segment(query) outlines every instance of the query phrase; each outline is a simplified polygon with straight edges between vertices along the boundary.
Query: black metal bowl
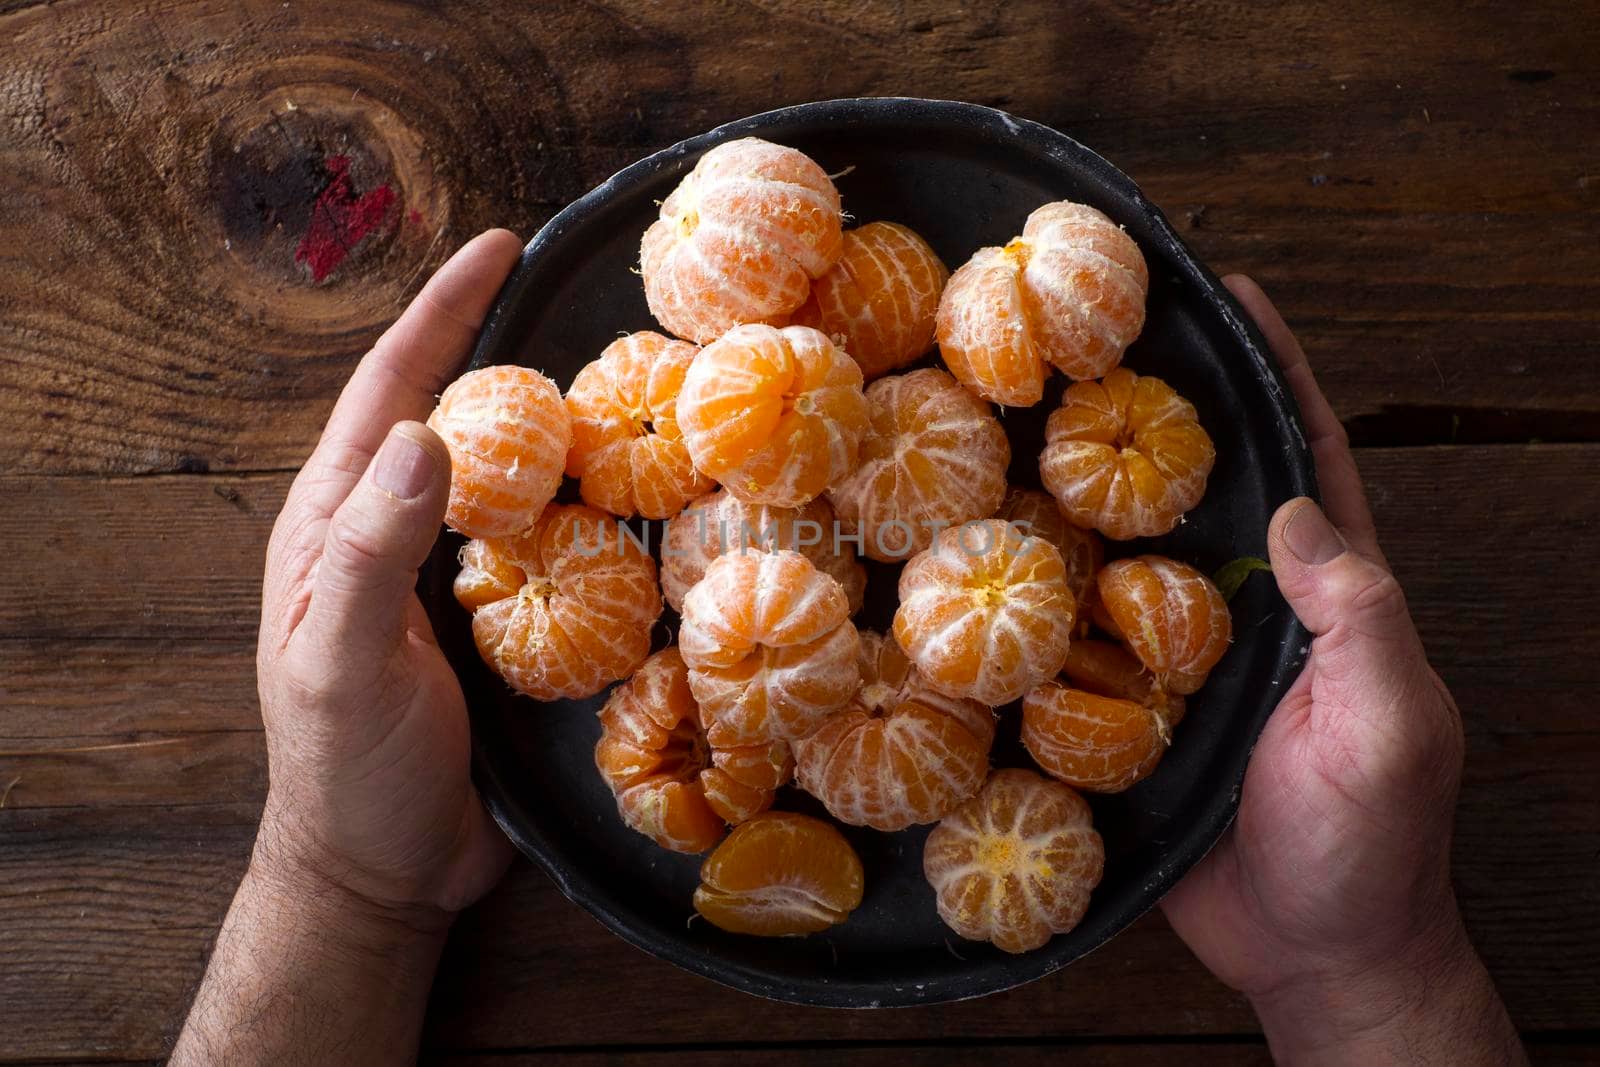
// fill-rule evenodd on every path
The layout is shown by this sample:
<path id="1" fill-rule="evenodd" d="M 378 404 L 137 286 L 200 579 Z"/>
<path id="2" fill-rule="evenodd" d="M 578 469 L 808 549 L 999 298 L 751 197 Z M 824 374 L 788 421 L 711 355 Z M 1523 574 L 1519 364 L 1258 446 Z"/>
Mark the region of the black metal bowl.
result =
<path id="1" fill-rule="evenodd" d="M 445 535 L 424 570 L 419 588 L 442 644 L 459 674 L 471 709 L 476 783 L 508 837 L 552 876 L 564 894 L 638 947 L 707 977 L 760 996 L 804 1004 L 859 1007 L 937 1003 L 992 993 L 1045 976 L 1099 946 L 1148 910 L 1215 843 L 1234 815 L 1249 753 L 1269 713 L 1302 667 L 1308 639 L 1267 578 L 1251 579 L 1233 601 L 1235 641 L 1176 732 L 1173 747 L 1151 777 L 1123 794 L 1091 800 L 1107 850 L 1106 874 L 1081 925 L 1033 952 L 1016 956 L 960 939 L 941 924 L 920 868 L 926 826 L 891 834 L 844 827 L 866 866 L 866 898 L 844 925 L 803 940 L 733 936 L 689 918 L 700 858 L 666 852 L 624 825 L 591 760 L 603 696 L 542 706 L 513 694 L 474 654 L 467 614 L 449 596 L 459 538 Z M 917 99 L 847 99 L 785 108 L 730 123 L 633 164 L 564 210 L 532 239 L 489 315 L 471 364 L 520 363 L 541 369 L 563 387 L 620 332 L 653 328 L 635 267 L 641 235 L 663 199 L 708 147 L 749 134 L 801 149 L 834 174 L 852 219 L 901 221 L 923 235 L 953 269 L 980 246 L 1005 243 L 1037 205 L 1064 198 L 1091 203 L 1125 227 L 1144 251 L 1151 275 L 1147 325 L 1126 359 L 1132 369 L 1159 375 L 1195 404 L 1219 454 L 1205 500 L 1171 536 L 1113 547 L 1114 555 L 1164 551 L 1209 571 L 1240 555 L 1262 555 L 1269 517 L 1279 503 L 1314 490 L 1313 466 L 1294 405 L 1260 337 L 1232 298 L 1128 177 L 1099 156 L 1054 130 L 976 105 Z M 1013 480 L 1035 486 L 1044 420 L 1061 393 L 1059 375 L 1041 405 L 1003 413 L 1016 457 Z M 896 569 L 873 565 L 863 623 L 882 630 L 894 613 Z M 1027 766 L 1014 707 L 1003 712 L 995 764 Z M 790 786 L 776 806 L 821 814 L 816 802 Z"/>

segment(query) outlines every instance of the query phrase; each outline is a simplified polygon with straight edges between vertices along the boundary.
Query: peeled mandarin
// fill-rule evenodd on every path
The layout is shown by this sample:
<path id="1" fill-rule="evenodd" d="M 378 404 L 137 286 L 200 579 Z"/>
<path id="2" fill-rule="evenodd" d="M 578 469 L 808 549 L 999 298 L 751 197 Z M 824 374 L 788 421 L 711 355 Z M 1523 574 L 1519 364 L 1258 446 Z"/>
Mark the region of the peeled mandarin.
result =
<path id="1" fill-rule="evenodd" d="M 598 716 L 603 732 L 594 752 L 598 770 L 615 796 L 621 816 L 628 825 L 670 851 L 703 853 L 722 838 L 727 824 L 738 824 L 771 806 L 775 789 L 787 780 L 793 765 L 785 742 L 722 749 L 711 747 L 702 727 L 700 711 L 688 684 L 688 670 L 676 648 L 670 647 L 651 656 L 630 679 L 613 691 Z"/>
<path id="2" fill-rule="evenodd" d="M 958 936 L 988 942 L 1009 953 L 1022 953 L 1042 946 L 1055 934 L 1072 930 L 1086 913 L 1091 892 L 1103 876 L 1105 854 L 1102 840 L 1093 827 L 1090 808 L 1082 797 L 1066 785 L 1019 768 L 995 771 L 978 794 L 944 818 L 927 837 L 923 858 L 924 873 L 935 893 L 939 916 Z"/>
<path id="3" fill-rule="evenodd" d="M 1133 654 L 1154 676 L 1161 689 L 1184 696 L 1202 687 L 1208 674 L 1226 652 L 1231 638 L 1231 615 L 1219 590 L 1204 574 L 1186 564 L 1153 554 L 1108 563 L 1098 577 L 1100 603 Z"/>
<path id="4" fill-rule="evenodd" d="M 1051 365 L 1074 379 L 1098 378 L 1115 367 L 1144 324 L 1148 271 L 1137 244 L 1106 216 L 1086 205 L 1062 201 L 1043 205 L 1029 216 L 1022 234 L 1003 247 L 984 247 L 952 275 L 942 295 L 937 317 L 937 337 L 943 359 L 961 382 L 984 398 L 1009 406 L 1032 406 L 1042 398 L 1044 380 Z"/>
<path id="5" fill-rule="evenodd" d="M 859 689 L 859 637 L 849 617 L 848 599 L 837 581 L 818 570 L 799 552 L 782 551 L 729 553 L 715 559 L 684 599 L 679 648 L 690 669 L 689 684 L 699 703 L 710 743 L 728 747 L 802 738 L 813 732 L 829 714 L 844 706 Z"/>
<path id="6" fill-rule="evenodd" d="M 879 379 L 865 390 L 871 423 L 861 443 L 859 465 L 828 493 L 845 531 L 859 536 L 862 554 L 885 563 L 902 560 L 928 547 L 939 530 L 992 515 L 1004 496 L 1010 448 L 1004 431 L 987 403 L 977 398 L 941 369 L 923 369 Z"/>
<path id="7" fill-rule="evenodd" d="M 1094 599 L 1094 578 L 1104 563 L 1104 543 L 1094 531 L 1074 525 L 1066 519 L 1053 497 L 1043 491 L 1011 487 L 993 517 L 1017 524 L 1023 532 L 1049 541 L 1061 554 L 1066 567 L 1068 585 L 1074 597 L 1080 633 L 1086 632 Z"/>
<path id="8" fill-rule="evenodd" d="M 846 593 L 851 616 L 862 608 L 867 576 L 850 543 L 834 535 L 838 529 L 834 509 L 824 496 L 793 509 L 745 503 L 723 489 L 692 502 L 685 510 L 668 521 L 663 537 L 661 556 L 661 582 L 665 599 L 675 610 L 681 611 L 685 594 L 703 576 L 711 561 L 728 552 L 781 549 L 801 552 L 819 570 L 838 581 Z"/>
<path id="9" fill-rule="evenodd" d="M 1050 681 L 1029 692 L 1023 702 L 1022 742 L 1032 757 L 1050 776 L 1079 789 L 1110 794 L 1124 790 L 1151 774 L 1170 743 L 1170 730 L 1159 711 L 1133 701 L 1098 695 Z"/>
<path id="10" fill-rule="evenodd" d="M 847 707 L 828 717 L 812 735 L 794 743 L 797 784 L 823 802 L 830 815 L 842 822 L 889 832 L 937 820 L 978 790 L 988 773 L 988 756 L 995 732 L 994 714 L 979 702 L 948 697 L 928 687 L 893 638 L 868 631 L 861 634 L 861 689 Z"/>
<path id="11" fill-rule="evenodd" d="M 990 519 L 943 531 L 930 548 L 906 563 L 899 581 L 900 604 L 894 618 L 893 634 L 931 687 L 952 696 L 974 699 L 993 707 L 1009 703 L 1058 672 L 1066 658 L 1074 625 L 1074 605 L 1060 553 L 1044 539 L 1026 535 L 1001 520 Z"/>
<path id="12" fill-rule="evenodd" d="M 567 475 L 580 479 L 580 492 L 585 503 L 623 517 L 639 515 L 649 519 L 666 519 L 680 511 L 688 501 L 712 489 L 713 482 L 694 468 L 677 423 L 676 406 L 684 375 L 698 347 L 645 330 L 616 340 L 577 374 L 564 401 L 572 421 L 573 443 L 566 462 Z"/>
<path id="13" fill-rule="evenodd" d="M 908 364 L 928 351 L 933 341 L 935 318 L 948 270 L 930 246 L 910 228 L 890 222 L 873 222 L 843 233 L 843 253 L 832 268 L 812 284 L 808 300 L 792 315 L 791 323 L 816 328 L 828 335 L 859 364 L 868 381 Z"/>
<path id="14" fill-rule="evenodd" d="M 828 176 L 815 162 L 797 150 L 750 137 L 721 144 L 707 152 L 661 206 L 659 219 L 646 230 L 641 245 L 641 271 L 650 312 L 670 333 L 706 345 L 740 323 L 781 323 L 807 299 L 812 279 L 821 278 L 838 260 L 843 247 L 840 197 Z"/>
<path id="15" fill-rule="evenodd" d="M 1161 715 L 1169 728 L 1176 726 L 1185 716 L 1186 706 L 1184 696 L 1163 690 L 1152 673 L 1126 648 L 1113 642 L 1080 638 L 1072 642 L 1061 675 L 1075 687 L 1098 695 L 1131 701 L 1151 708 Z"/>
<path id="16" fill-rule="evenodd" d="M 654 561 L 632 541 L 618 535 L 614 519 L 583 505 L 550 505 L 527 532 L 514 538 L 469 540 L 460 553 L 461 569 L 454 583 L 455 598 L 472 613 L 472 634 L 480 654 L 513 688 L 540 701 L 590 696 L 633 672 L 648 656 L 652 631 L 662 609 Z"/>
<path id="17" fill-rule="evenodd" d="M 714 925 L 729 932 L 763 936 L 797 936 L 819 932 L 844 921 L 861 902 L 864 892 L 864 872 L 859 858 L 844 836 L 830 824 L 804 815 L 768 811 L 736 827 L 703 864 L 693 900 L 696 911 Z"/>
<path id="18" fill-rule="evenodd" d="M 445 389 L 427 424 L 446 444 L 451 460 L 451 481 L 445 523 L 469 538 L 506 537 L 526 531 L 557 492 L 573 435 L 570 420 L 555 383 L 537 371 L 522 366 L 496 365 L 465 373 Z"/>
<path id="19" fill-rule="evenodd" d="M 678 401 L 677 414 L 683 440 L 696 467 L 745 502 L 788 507 L 803 505 L 840 480 L 856 466 L 860 441 L 869 420 L 860 369 L 821 332 L 800 325 L 781 329 L 754 324 L 738 326 L 700 351 L 689 367 Z"/>
<path id="20" fill-rule="evenodd" d="M 1171 531 L 1186 512 L 1199 503 L 1216 457 L 1213 443 L 1197 420 L 1195 408 L 1159 379 L 1119 368 L 1099 382 L 1078 382 L 1066 390 L 1059 408 L 1046 421 L 1046 446 L 1040 457 L 1040 477 L 1070 520 L 1118 540 L 1161 535 Z"/>

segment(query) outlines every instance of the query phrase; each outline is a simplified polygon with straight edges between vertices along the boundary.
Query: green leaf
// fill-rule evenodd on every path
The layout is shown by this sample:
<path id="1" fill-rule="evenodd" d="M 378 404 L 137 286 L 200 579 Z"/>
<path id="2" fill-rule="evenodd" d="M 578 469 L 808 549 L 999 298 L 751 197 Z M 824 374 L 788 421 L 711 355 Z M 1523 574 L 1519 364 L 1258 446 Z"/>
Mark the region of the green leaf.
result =
<path id="1" fill-rule="evenodd" d="M 1217 572 L 1213 580 L 1225 599 L 1230 602 L 1251 573 L 1258 571 L 1271 572 L 1272 568 L 1268 561 L 1255 557 L 1241 557 L 1224 564 Z"/>

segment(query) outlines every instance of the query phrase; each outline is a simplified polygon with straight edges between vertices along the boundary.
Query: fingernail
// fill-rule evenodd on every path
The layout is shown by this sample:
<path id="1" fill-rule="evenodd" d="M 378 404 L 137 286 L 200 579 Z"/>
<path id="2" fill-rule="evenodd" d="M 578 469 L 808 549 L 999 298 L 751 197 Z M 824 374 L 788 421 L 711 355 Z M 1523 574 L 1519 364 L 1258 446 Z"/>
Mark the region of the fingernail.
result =
<path id="1" fill-rule="evenodd" d="M 434 475 L 435 458 L 429 450 L 400 430 L 391 430 L 380 449 L 374 465 L 374 479 L 379 488 L 396 497 L 405 500 L 415 499 L 427 489 Z"/>
<path id="2" fill-rule="evenodd" d="M 1290 517 L 1283 534 L 1284 542 L 1297 559 L 1309 565 L 1318 565 L 1328 562 L 1344 552 L 1347 546 L 1341 534 L 1326 518 L 1320 508 L 1313 503 L 1307 502 L 1297 509 Z"/>

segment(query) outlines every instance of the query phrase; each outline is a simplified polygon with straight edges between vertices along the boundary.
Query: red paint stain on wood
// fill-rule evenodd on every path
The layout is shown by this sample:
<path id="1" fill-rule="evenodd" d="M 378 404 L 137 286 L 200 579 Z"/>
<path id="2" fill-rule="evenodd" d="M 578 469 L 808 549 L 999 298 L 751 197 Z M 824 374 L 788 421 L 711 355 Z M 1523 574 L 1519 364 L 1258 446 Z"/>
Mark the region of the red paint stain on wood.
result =
<path id="1" fill-rule="evenodd" d="M 350 159 L 346 155 L 327 157 L 324 164 L 331 178 L 313 205 L 310 224 L 295 253 L 295 262 L 308 265 L 314 282 L 321 282 L 337 268 L 364 237 L 376 230 L 383 224 L 397 197 L 387 183 L 357 196 L 350 180 Z"/>

